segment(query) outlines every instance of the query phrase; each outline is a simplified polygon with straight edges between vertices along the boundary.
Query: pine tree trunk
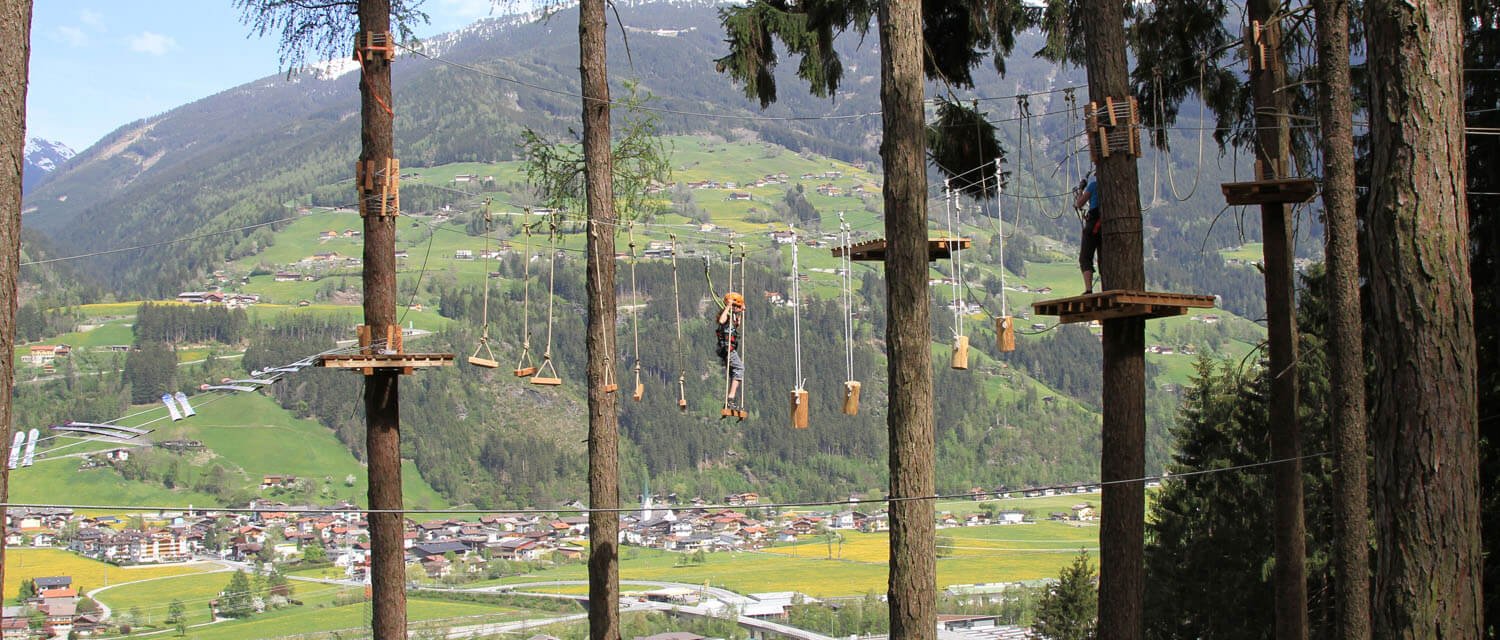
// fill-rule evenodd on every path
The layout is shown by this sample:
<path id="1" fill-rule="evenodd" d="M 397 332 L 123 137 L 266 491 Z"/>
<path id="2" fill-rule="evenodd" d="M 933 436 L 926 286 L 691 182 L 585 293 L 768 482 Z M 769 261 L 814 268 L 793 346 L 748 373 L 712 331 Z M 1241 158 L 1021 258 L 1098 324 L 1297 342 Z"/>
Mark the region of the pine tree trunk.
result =
<path id="1" fill-rule="evenodd" d="M 1316 43 L 1322 92 L 1319 101 L 1319 117 L 1323 132 L 1323 181 L 1328 328 L 1327 356 L 1330 370 L 1330 419 L 1335 458 L 1334 481 L 1336 637 L 1342 640 L 1370 640 L 1368 492 L 1364 355 L 1358 279 L 1358 238 L 1348 29 L 1350 25 L 1349 0 L 1314 0 L 1317 22 Z"/>
<path id="2" fill-rule="evenodd" d="M 889 391 L 888 437 L 891 491 L 890 516 L 889 609 L 892 640 L 934 640 L 936 636 L 935 513 L 930 497 L 934 494 L 934 420 L 932 404 L 932 359 L 928 275 L 921 0 L 886 0 L 879 8 L 883 142 L 881 152 L 886 177 L 883 191 L 888 248 L 885 265 L 888 296 L 887 332 Z"/>
<path id="3" fill-rule="evenodd" d="M 1270 371 L 1269 420 L 1273 459 L 1285 461 L 1273 466 L 1275 564 L 1274 568 L 1276 640 L 1306 640 L 1308 624 L 1305 570 L 1305 527 L 1300 438 L 1297 410 L 1298 400 L 1297 344 L 1293 257 L 1294 241 L 1289 209 L 1282 203 L 1261 204 Z M 1257 179 L 1287 178 L 1289 137 L 1283 88 L 1287 79 L 1280 48 L 1279 0 L 1252 0 L 1248 5 L 1248 18 L 1262 23 L 1266 64 L 1252 64 L 1250 79 L 1253 88 L 1257 130 L 1256 160 L 1264 169 Z"/>
<path id="4" fill-rule="evenodd" d="M 1139 640 L 1144 632 L 1144 481 L 1145 415 L 1144 320 L 1140 318 L 1108 319 L 1103 322 L 1102 404 L 1104 408 L 1101 473 L 1104 482 L 1100 528 L 1099 637 L 1103 640 Z M 1135 158 L 1116 152 L 1096 165 L 1102 218 L 1102 243 L 1099 262 L 1103 290 L 1138 290 L 1145 289 L 1137 167 Z M 1092 18 L 1084 22 L 1090 100 L 1103 105 L 1107 96 L 1118 101 L 1130 95 L 1125 50 L 1123 3 L 1118 0 L 1086 0 L 1084 9 Z"/>
<path id="5" fill-rule="evenodd" d="M 406 622 L 404 526 L 400 454 L 399 377 L 394 369 L 377 369 L 373 375 L 364 376 L 366 427 L 369 521 L 371 548 L 372 629 L 375 639 L 405 639 Z M 363 307 L 365 322 L 374 341 L 384 340 L 389 327 L 396 327 L 397 286 L 395 253 L 396 225 L 394 216 L 378 216 L 380 197 L 359 192 L 369 205 L 363 221 Z M 383 172 L 386 160 L 393 157 L 393 117 L 386 107 L 393 104 L 390 63 L 378 55 L 366 55 L 363 62 L 361 80 L 361 162 L 374 162 Z M 359 0 L 357 10 L 361 32 L 390 32 L 390 0 Z"/>
<path id="6" fill-rule="evenodd" d="M 0 455 L 0 460 L 7 459 L 11 442 L 12 394 L 14 375 L 14 342 L 16 334 L 15 316 L 17 310 L 22 193 L 22 175 L 24 167 L 26 93 L 28 84 L 29 54 L 32 0 L 0 0 L 0 42 L 8 44 L 0 49 Z M 8 501 L 9 468 L 0 464 L 0 503 Z M 5 546 L 0 542 L 0 584 L 4 584 Z M 6 522 L 5 508 L 0 506 L 0 522 Z"/>
<path id="7" fill-rule="evenodd" d="M 1467 214 L 1460 7 L 1459 0 L 1375 0 L 1365 5 L 1370 67 L 1382 72 L 1372 76 L 1370 113 L 1372 161 L 1370 207 L 1367 218 L 1371 352 L 1376 355 L 1373 388 L 1374 507 L 1376 524 L 1374 637 L 1395 639 L 1438 638 L 1462 640 L 1481 637 L 1482 613 L 1476 406 L 1476 360 Z"/>
<path id="8" fill-rule="evenodd" d="M 604 511 L 590 511 L 589 614 L 591 640 L 616 640 L 620 639 L 618 565 L 619 498 L 617 393 L 606 392 L 605 384 L 613 378 L 616 337 L 615 236 L 609 91 L 606 58 L 606 17 L 604 0 L 582 0 L 579 7 L 579 35 L 581 83 L 583 94 L 583 148 L 585 160 L 586 212 L 590 222 L 586 270 L 588 307 L 586 334 L 589 429 L 588 440 L 590 508 Z"/>

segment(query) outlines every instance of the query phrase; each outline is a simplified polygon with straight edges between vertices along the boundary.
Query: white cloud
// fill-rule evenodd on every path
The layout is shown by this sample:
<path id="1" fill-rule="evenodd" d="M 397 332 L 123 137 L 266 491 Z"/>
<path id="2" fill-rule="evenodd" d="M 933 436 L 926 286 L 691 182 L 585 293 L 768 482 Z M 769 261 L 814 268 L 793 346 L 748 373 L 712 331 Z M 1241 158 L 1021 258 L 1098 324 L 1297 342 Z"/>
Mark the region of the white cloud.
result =
<path id="1" fill-rule="evenodd" d="M 164 55 L 170 50 L 176 47 L 176 43 L 173 38 L 152 32 L 146 31 L 132 37 L 130 41 L 130 49 L 136 52 L 159 56 Z"/>
<path id="2" fill-rule="evenodd" d="M 104 31 L 105 27 L 102 14 L 93 10 L 84 9 L 79 14 L 80 21 L 85 25 L 97 31 Z"/>
<path id="3" fill-rule="evenodd" d="M 64 42 L 73 47 L 85 47 L 89 42 L 89 37 L 83 30 L 72 26 L 60 26 L 55 29 L 57 34 Z"/>

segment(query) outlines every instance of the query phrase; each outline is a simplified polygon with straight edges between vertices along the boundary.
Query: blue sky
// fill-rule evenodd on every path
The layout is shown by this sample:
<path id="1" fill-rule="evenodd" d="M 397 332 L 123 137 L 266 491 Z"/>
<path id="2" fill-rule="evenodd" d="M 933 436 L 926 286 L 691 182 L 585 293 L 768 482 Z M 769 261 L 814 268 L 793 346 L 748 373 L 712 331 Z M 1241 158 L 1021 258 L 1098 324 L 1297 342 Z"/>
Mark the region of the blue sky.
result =
<path id="1" fill-rule="evenodd" d="M 277 40 L 273 37 L 252 38 L 229 0 L 36 0 L 34 8 L 27 108 L 28 135 L 61 141 L 80 152 L 123 124 L 170 110 L 175 107 L 278 72 Z M 419 37 L 450 31 L 490 14 L 492 0 L 427 0 L 422 7 L 432 22 L 418 30 Z"/>

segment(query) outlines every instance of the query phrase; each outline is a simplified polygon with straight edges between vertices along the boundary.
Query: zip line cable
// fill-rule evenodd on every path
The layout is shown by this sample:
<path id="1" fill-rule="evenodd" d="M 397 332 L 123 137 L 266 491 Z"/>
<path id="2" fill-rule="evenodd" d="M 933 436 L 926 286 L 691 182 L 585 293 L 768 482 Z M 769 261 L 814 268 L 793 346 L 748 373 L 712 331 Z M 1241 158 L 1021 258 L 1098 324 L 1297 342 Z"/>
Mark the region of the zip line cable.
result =
<path id="1" fill-rule="evenodd" d="M 526 515 L 582 514 L 597 513 L 636 513 L 639 507 L 593 508 L 581 507 L 492 509 L 447 508 L 435 509 L 349 509 L 269 507 L 204 507 L 193 505 L 126 505 L 5 502 L 0 507 L 26 509 L 69 508 L 77 510 L 136 512 L 159 512 L 282 513 L 313 515 L 355 512 L 361 514 L 423 514 L 486 515 L 500 513 Z M 1332 452 L 1324 451 L 1299 456 L 1228 466 L 1142 476 L 1126 479 L 1068 483 L 1029 487 L 1007 492 L 1012 493 L 1038 491 L 1074 491 L 1085 488 L 1155 482 L 1168 482 L 1183 478 L 1241 471 L 1330 456 Z M 960 493 L 913 496 L 849 499 L 795 501 L 775 503 L 764 503 L 754 506 L 764 509 L 841 506 L 851 504 L 879 504 L 920 501 L 970 500 L 974 496 L 966 491 Z M 697 507 L 707 510 L 734 509 L 745 505 L 708 504 Z M 1008 498 L 1022 501 L 1028 498 Z"/>

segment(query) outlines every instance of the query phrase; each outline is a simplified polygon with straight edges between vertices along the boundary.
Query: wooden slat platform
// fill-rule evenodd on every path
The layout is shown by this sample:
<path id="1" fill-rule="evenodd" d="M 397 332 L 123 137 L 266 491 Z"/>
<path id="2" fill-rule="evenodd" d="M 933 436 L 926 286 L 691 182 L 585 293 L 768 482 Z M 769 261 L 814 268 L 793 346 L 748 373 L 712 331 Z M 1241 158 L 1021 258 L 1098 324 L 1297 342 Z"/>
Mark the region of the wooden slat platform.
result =
<path id="1" fill-rule="evenodd" d="M 1314 180 L 1306 178 L 1293 178 L 1221 184 L 1221 189 L 1228 205 L 1290 204 L 1308 202 L 1317 194 L 1317 187 Z"/>
<path id="2" fill-rule="evenodd" d="M 1080 296 L 1035 302 L 1032 306 L 1036 314 L 1058 316 L 1060 323 L 1071 323 L 1131 317 L 1158 318 L 1184 315 L 1189 308 L 1213 308 L 1214 296 L 1204 295 L 1122 290 L 1112 290 Z"/>
<path id="3" fill-rule="evenodd" d="M 928 260 L 948 259 L 954 249 L 967 250 L 972 247 L 972 240 L 968 238 L 945 238 L 929 238 L 929 247 Z M 886 256 L 887 242 L 884 238 L 851 245 L 849 249 L 850 259 L 854 261 L 884 261 Z M 835 257 L 842 257 L 844 253 L 844 247 L 834 247 L 831 254 Z"/>
<path id="4" fill-rule="evenodd" d="M 392 354 L 336 354 L 319 356 L 316 362 L 317 366 L 329 368 L 363 370 L 366 375 L 372 374 L 375 369 L 399 369 L 408 374 L 419 368 L 454 366 L 456 357 L 453 353 L 396 353 Z"/>

